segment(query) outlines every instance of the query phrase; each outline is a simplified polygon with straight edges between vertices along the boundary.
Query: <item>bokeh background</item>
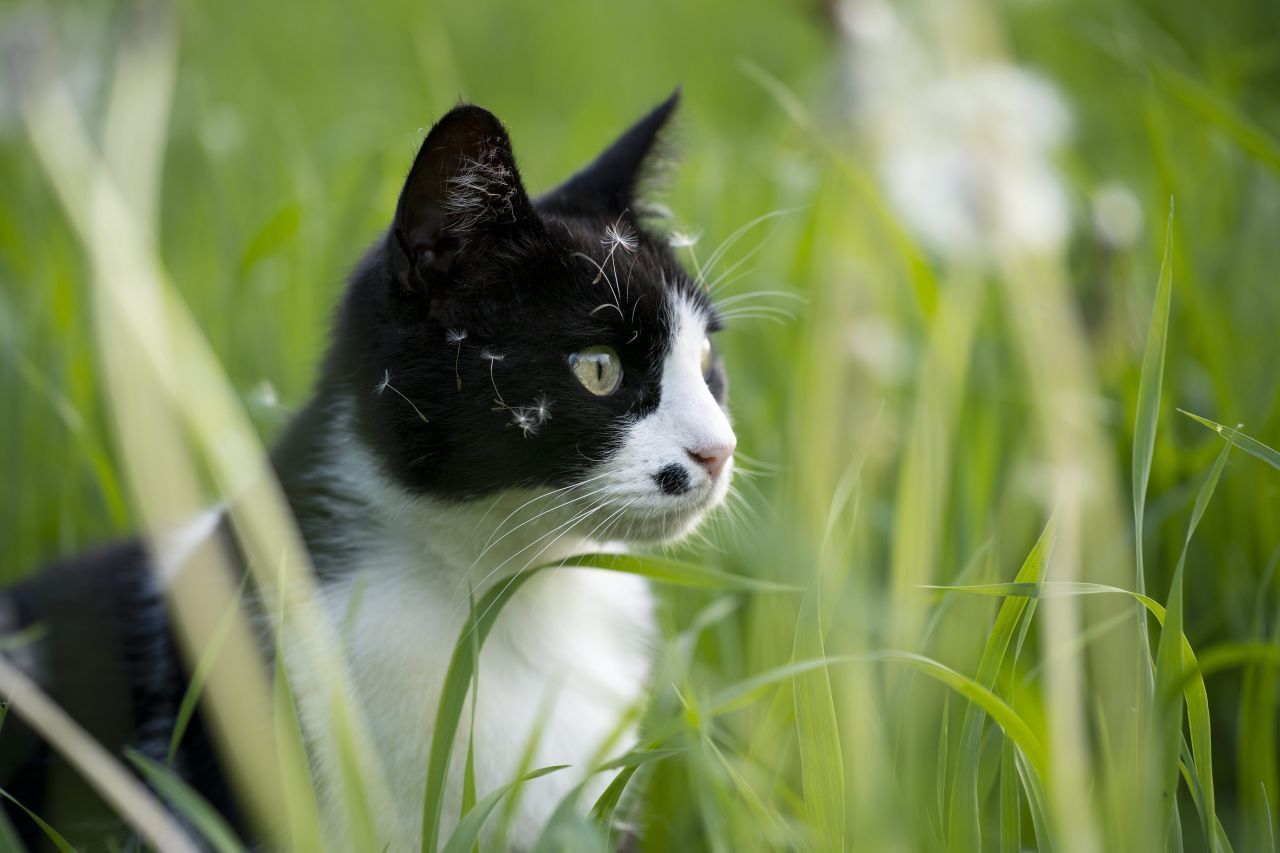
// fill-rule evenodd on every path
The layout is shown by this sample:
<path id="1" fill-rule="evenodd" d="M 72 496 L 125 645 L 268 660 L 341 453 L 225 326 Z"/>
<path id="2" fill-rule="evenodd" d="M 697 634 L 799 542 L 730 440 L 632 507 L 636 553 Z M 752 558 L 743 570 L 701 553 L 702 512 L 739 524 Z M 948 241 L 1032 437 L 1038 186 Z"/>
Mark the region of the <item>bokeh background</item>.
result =
<path id="1" fill-rule="evenodd" d="M 1185 748 L 1153 735 L 1173 711 L 1143 690 L 1161 653 L 1155 620 L 1147 643 L 1134 601 L 1123 594 L 1052 595 L 1017 613 L 1017 639 L 990 661 L 996 614 L 1005 598 L 924 587 L 1011 582 L 1052 515 L 1057 543 L 1040 569 L 1050 581 L 1103 583 L 1168 601 L 1196 497 L 1225 442 L 1176 407 L 1231 426 L 1274 448 L 1280 436 L 1280 11 L 1271 0 L 1206 5 L 1188 0 L 843 0 L 836 2 L 276 3 L 230 1 L 154 4 L 51 2 L 0 7 L 0 40 L 11 54 L 42 31 L 91 129 L 102 130 L 117 65 L 160 15 L 174 20 L 178 65 L 155 224 L 157 253 L 267 444 L 306 399 L 345 274 L 389 220 L 400 182 L 427 127 L 459 98 L 487 106 L 507 122 L 530 189 L 551 187 L 678 84 L 684 92 L 676 138 L 682 159 L 663 195 L 692 266 L 723 250 L 711 276 L 733 319 L 722 336 L 741 453 L 735 500 L 681 558 L 808 590 L 797 596 L 662 590 L 665 643 L 648 718 L 682 720 L 682 752 L 645 767 L 628 810 L 644 849 L 1225 849 L 1274 850 L 1280 807 L 1277 670 L 1280 636 L 1280 470 L 1235 449 L 1186 551 L 1183 629 L 1198 658 L 1221 663 L 1204 677 L 1212 738 L 1187 749 L 1174 807 L 1162 785 Z M 13 580 L 52 557 L 130 533 L 139 525 L 98 356 L 89 263 L 37 159 L 20 107 L 20 75 L 7 67 L 0 89 L 0 576 Z M 1165 250 L 1172 291 L 1149 487 L 1136 534 L 1133 468 L 1143 365 Z M 1039 767 L 1006 740 L 1007 722 L 976 719 L 968 699 L 979 682 L 999 696 L 1046 750 Z M 794 661 L 828 656 L 841 661 L 761 684 L 746 701 L 713 713 L 707 698 Z M 948 686 L 889 650 L 921 655 L 972 681 Z"/>

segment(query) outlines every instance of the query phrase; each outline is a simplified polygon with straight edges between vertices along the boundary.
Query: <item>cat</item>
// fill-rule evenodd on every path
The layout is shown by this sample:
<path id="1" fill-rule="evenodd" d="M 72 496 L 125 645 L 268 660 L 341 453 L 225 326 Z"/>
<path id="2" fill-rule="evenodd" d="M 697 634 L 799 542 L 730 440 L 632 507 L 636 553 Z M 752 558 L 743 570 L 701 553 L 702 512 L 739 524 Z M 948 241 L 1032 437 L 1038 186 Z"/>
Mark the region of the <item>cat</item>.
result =
<path id="1" fill-rule="evenodd" d="M 472 596 L 533 566 L 600 549 L 674 541 L 689 533 L 727 495 L 736 441 L 728 413 L 726 369 L 711 337 L 722 325 L 705 286 L 679 264 L 644 189 L 663 156 L 663 136 L 679 100 L 678 89 L 563 184 L 535 198 L 524 189 L 507 129 L 490 111 L 467 103 L 451 109 L 429 130 L 404 183 L 390 226 L 357 265 L 341 303 L 313 395 L 272 450 L 272 462 L 311 554 L 321 598 L 335 624 L 344 619 L 345 657 L 388 794 L 373 806 L 378 841 L 391 850 L 419 849 L 429 739 L 441 684 Z M 623 751 L 635 737 L 628 725 L 644 695 L 657 633 L 650 590 L 637 576 L 589 569 L 559 569 L 531 577 L 503 610 L 481 652 L 474 722 L 476 790 L 482 795 L 512 780 L 535 733 L 532 766 L 571 765 L 525 785 L 510 824 L 512 844 L 532 844 L 562 797 L 583 780 L 587 804 L 611 776 L 587 773 L 604 750 Z M 154 558 L 137 541 L 55 566 L 7 593 L 0 611 L 9 629 L 40 623 L 48 630 L 23 656 L 35 676 L 113 749 L 128 744 L 161 759 L 187 681 L 168 626 Z M 175 766 L 238 827 L 244 826 L 199 717 L 187 731 Z M 43 749 L 6 730 L 0 737 L 0 770 L 22 768 L 3 785 L 36 811 L 51 766 Z M 319 798 L 336 849 L 351 847 L 340 794 L 321 785 Z M 443 810 L 446 837 L 461 808 L 461 760 L 454 758 Z M 314 732 L 325 704 L 299 687 L 303 728 Z M 186 534 L 228 537 L 224 521 L 215 510 Z"/>

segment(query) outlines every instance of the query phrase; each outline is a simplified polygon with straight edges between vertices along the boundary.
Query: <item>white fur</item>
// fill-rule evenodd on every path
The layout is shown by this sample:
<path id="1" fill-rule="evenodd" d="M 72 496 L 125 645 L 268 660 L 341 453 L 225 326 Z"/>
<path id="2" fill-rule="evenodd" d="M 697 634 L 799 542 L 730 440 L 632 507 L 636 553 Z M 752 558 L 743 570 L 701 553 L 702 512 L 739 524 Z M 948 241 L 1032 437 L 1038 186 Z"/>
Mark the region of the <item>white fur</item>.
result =
<path id="1" fill-rule="evenodd" d="M 607 540 L 668 538 L 686 531 L 726 493 L 728 469 L 716 481 L 689 459 L 686 450 L 735 441 L 727 417 L 708 390 L 699 366 L 706 321 L 692 304 L 673 302 L 674 344 L 664 366 L 659 408 L 631 425 L 615 456 L 575 487 L 547 492 L 510 492 L 471 503 L 447 503 L 410 496 L 379 473 L 372 456 L 339 426 L 330 467 L 316 475 L 331 478 L 369 510 L 354 524 L 338 532 L 352 561 L 323 591 L 331 618 L 340 625 L 356 601 L 352 632 L 346 643 L 351 672 L 380 770 L 388 785 L 387 802 L 376 802 L 379 841 L 393 851 L 418 849 L 426 764 L 440 687 L 469 606 L 469 589 L 479 595 L 524 569 L 602 547 Z M 504 609 L 482 651 L 475 719 L 475 772 L 479 797 L 512 780 L 537 728 L 542 725 L 531 767 L 568 763 L 571 768 L 526 784 L 513 821 L 511 842 L 530 845 L 560 800 L 603 759 L 626 751 L 635 739 L 630 725 L 643 698 L 655 628 L 648 584 L 634 576 L 584 569 L 548 569 L 525 584 Z M 442 838 L 457 824 L 470 708 L 463 715 L 446 795 Z M 694 488 L 682 496 L 663 495 L 651 475 L 672 462 L 685 465 Z M 331 821 L 335 849 L 350 845 L 340 792 L 322 789 L 322 810 Z M 307 695 L 301 688 L 304 722 L 313 733 L 324 731 L 326 698 Z M 614 774 L 591 775 L 581 807 L 588 807 Z M 320 761 L 336 760 L 321 744 Z"/>

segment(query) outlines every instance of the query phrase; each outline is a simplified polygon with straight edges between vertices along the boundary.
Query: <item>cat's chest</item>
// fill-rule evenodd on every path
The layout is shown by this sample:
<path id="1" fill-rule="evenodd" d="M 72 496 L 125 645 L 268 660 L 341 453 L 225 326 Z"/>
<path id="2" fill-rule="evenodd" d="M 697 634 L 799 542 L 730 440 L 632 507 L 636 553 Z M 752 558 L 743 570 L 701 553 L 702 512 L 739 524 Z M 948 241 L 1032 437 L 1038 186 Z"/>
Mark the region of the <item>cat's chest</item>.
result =
<path id="1" fill-rule="evenodd" d="M 573 768 L 538 780 L 525 790 L 512 828 L 518 835 L 536 832 L 565 793 L 587 776 L 586 769 L 603 755 L 628 749 L 631 730 L 625 721 L 644 693 L 655 629 L 649 590 L 641 579 L 599 570 L 545 570 L 525 583 L 504 607 L 481 651 L 474 735 L 477 790 L 480 795 L 512 780 L 527 755 L 531 767 L 568 763 Z M 393 850 L 409 843 L 418 832 L 427 757 L 442 682 L 469 608 L 467 590 L 453 577 L 435 577 L 423 571 L 370 563 L 351 575 L 351 580 L 326 592 L 332 614 L 346 624 L 344 642 L 354 685 L 396 807 L 386 818 Z M 446 833 L 458 814 L 464 750 L 473 717 L 468 705 L 457 740 L 445 805 Z M 602 789 L 609 779 L 600 773 L 587 785 L 588 793 Z"/>

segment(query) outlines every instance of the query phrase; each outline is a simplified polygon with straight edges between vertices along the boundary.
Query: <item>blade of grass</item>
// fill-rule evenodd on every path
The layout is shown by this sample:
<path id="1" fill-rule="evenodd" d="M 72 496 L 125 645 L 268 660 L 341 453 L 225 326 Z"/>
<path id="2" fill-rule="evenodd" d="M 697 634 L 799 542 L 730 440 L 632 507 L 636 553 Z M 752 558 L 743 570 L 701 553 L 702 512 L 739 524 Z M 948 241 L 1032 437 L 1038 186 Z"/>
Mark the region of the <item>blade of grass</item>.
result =
<path id="1" fill-rule="evenodd" d="M 978 776 L 982 729 L 985 718 L 978 706 L 970 704 L 966 709 L 961 732 L 955 776 L 957 783 L 952 790 L 947 833 L 949 845 L 955 849 L 981 850 L 981 824 L 978 799 L 975 784 Z M 994 686 L 1015 631 L 1034 608 L 1034 600 L 1009 598 L 1002 603 L 979 663 L 976 681 L 989 689 Z M 1014 582 L 1040 584 L 1043 580 L 1056 534 L 1056 519 L 1051 517 L 1016 574 Z"/>
<path id="2" fill-rule="evenodd" d="M 13 851 L 13 853 L 22 853 L 25 849 L 8 815 L 0 810 L 0 850 Z"/>
<path id="3" fill-rule="evenodd" d="M 1183 651 L 1183 581 L 1186 559 L 1191 540 L 1212 497 L 1233 445 L 1233 432 L 1223 447 L 1197 495 L 1173 578 L 1156 657 L 1156 684 L 1162 718 L 1161 727 L 1165 766 L 1162 778 L 1162 798 L 1168 810 L 1168 827 L 1176 820 L 1177 800 L 1177 758 L 1181 741 L 1183 698 L 1190 692 L 1179 689 L 1184 681 L 1184 666 L 1189 662 Z M 1205 816 L 1204 824 L 1211 849 L 1222 850 L 1216 827 L 1215 797 L 1213 788 L 1210 725 L 1206 698 L 1203 706 L 1198 702 L 1187 702 L 1188 723 L 1191 731 L 1195 768 L 1200 785 Z M 1203 679 L 1197 683 L 1203 687 Z"/>
<path id="4" fill-rule="evenodd" d="M 1280 452 L 1234 429 L 1178 408 L 1177 411 L 1206 427 L 1213 430 L 1226 439 L 1230 433 L 1230 440 L 1235 446 L 1272 466 L 1280 471 Z"/>
<path id="5" fill-rule="evenodd" d="M 466 853 L 478 845 L 480 833 L 486 820 L 506 795 L 515 787 L 546 775 L 565 769 L 569 765 L 555 765 L 537 769 L 523 775 L 516 780 L 494 790 L 481 799 L 465 812 L 443 849 L 443 853 Z"/>
<path id="6" fill-rule="evenodd" d="M 471 635 L 472 655 L 477 662 L 473 669 L 471 684 L 471 709 L 467 748 L 464 770 L 464 775 L 460 817 L 471 811 L 476 802 L 475 757 L 475 727 L 477 707 L 479 699 L 479 650 L 474 631 Z M 469 603 L 471 622 L 475 622 L 475 601 L 474 590 L 469 590 Z"/>
<path id="7" fill-rule="evenodd" d="M 177 712 L 167 752 L 167 762 L 172 765 L 183 737 L 195 712 L 202 691 L 212 669 L 235 623 L 235 619 L 243 601 L 243 593 L 249 577 L 247 572 L 243 577 L 240 585 L 214 630 L 193 671 Z"/>
<path id="8" fill-rule="evenodd" d="M 1134 517 L 1136 574 L 1136 588 L 1139 593 L 1146 593 L 1143 548 L 1144 513 L 1159 417 L 1159 411 L 1164 372 L 1172 286 L 1172 255 L 1174 212 L 1172 198 L 1165 233 L 1165 243 L 1142 363 L 1139 385 L 1132 460 L 1132 496 Z M 1141 618 L 1145 640 L 1145 612 Z"/>
<path id="9" fill-rule="evenodd" d="M 1021 804 L 1013 745 L 1007 738 L 1002 745 L 1001 752 L 1000 787 L 1000 853 L 1018 853 L 1021 848 Z"/>
<path id="10" fill-rule="evenodd" d="M 50 825 L 3 789 L 0 789 L 0 796 L 17 806 L 22 811 L 37 825 L 55 848 L 62 853 L 76 853 L 75 848 L 67 842 L 65 838 Z M 23 849 L 20 842 L 12 849 L 16 851 Z"/>
<path id="11" fill-rule="evenodd" d="M 290 843 L 300 850 L 322 850 L 322 837 L 315 783 L 312 777 L 300 724 L 300 719 L 282 656 L 277 654 L 274 669 L 272 710 L 284 803 L 288 818 Z"/>
<path id="12" fill-rule="evenodd" d="M 654 581 L 692 588 L 734 590 L 749 592 L 801 592 L 800 587 L 737 575 L 691 563 L 659 557 L 622 554 L 588 554 L 569 558 L 557 566 L 594 568 L 640 575 Z"/>
<path id="13" fill-rule="evenodd" d="M 665 742 L 665 738 L 652 739 L 643 747 L 629 752 L 598 767 L 597 771 L 621 768 L 621 772 L 615 777 L 597 799 L 590 812 L 592 818 L 604 832 L 611 834 L 613 817 L 625 789 L 636 772 L 644 765 L 684 752 L 683 748 L 664 748 L 660 745 Z"/>
<path id="14" fill-rule="evenodd" d="M 172 808 L 188 822 L 212 848 L 220 853 L 243 853 L 246 849 L 219 813 L 169 768 L 134 749 L 126 748 L 125 756 L 148 782 Z"/>
<path id="15" fill-rule="evenodd" d="M 826 668 L 818 668 L 795 675 L 792 688 L 800 753 L 802 786 L 807 817 L 820 849 L 839 851 L 845 848 L 845 783 L 841 741 L 829 674 Z M 821 599 L 819 582 L 815 582 L 802 603 L 795 633 L 792 660 L 825 657 L 820 613 Z"/>

